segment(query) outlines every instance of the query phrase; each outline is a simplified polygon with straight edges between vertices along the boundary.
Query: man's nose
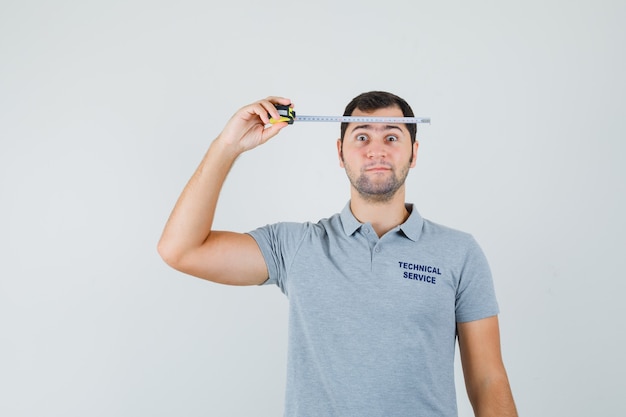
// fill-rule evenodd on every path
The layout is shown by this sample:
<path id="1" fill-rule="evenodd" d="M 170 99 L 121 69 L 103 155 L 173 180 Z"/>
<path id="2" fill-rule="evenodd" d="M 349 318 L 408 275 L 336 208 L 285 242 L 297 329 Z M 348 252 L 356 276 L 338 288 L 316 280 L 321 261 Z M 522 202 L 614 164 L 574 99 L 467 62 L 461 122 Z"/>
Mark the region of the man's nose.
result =
<path id="1" fill-rule="evenodd" d="M 377 140 L 373 141 L 369 144 L 367 152 L 367 156 L 371 158 L 376 157 L 382 157 L 386 156 L 386 149 L 383 142 L 381 141 L 375 141 Z"/>

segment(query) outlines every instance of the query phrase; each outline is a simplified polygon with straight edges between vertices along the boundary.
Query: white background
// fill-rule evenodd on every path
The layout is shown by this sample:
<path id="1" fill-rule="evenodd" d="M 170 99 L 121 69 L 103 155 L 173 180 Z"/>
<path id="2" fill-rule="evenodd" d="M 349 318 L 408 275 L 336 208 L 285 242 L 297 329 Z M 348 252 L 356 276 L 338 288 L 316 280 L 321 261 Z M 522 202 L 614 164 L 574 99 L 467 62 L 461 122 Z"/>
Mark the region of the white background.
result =
<path id="1" fill-rule="evenodd" d="M 229 288 L 186 276 L 167 267 L 156 254 L 156 243 L 173 204 L 210 143 L 236 108 L 271 94 L 290 97 L 301 114 L 340 114 L 350 98 L 366 90 L 385 89 L 407 98 L 418 115 L 432 117 L 432 125 L 419 126 L 420 154 L 408 182 L 408 196 L 425 218 L 473 233 L 490 259 L 500 303 L 503 353 L 521 416 L 624 416 L 624 297 L 626 260 L 625 187 L 626 121 L 626 4 L 622 1 L 322 1 L 308 2 L 228 1 L 34 1 L 0 0 L 0 416 L 281 416 L 284 390 L 287 301 L 277 288 Z M 348 199 L 348 184 L 334 154 L 339 124 L 292 125 L 267 145 L 241 157 L 227 181 L 216 219 L 217 228 L 244 231 L 279 220 L 318 220 L 340 210 Z M 472 416 L 459 374 L 459 415 Z"/>

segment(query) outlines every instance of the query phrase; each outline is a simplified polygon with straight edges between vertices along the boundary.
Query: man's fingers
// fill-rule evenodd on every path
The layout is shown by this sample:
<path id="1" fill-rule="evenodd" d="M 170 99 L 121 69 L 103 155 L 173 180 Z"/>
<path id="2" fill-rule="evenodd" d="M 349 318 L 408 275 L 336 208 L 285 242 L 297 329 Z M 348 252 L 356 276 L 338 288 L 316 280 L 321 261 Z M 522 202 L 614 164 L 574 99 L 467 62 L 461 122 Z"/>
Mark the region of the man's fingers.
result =
<path id="1" fill-rule="evenodd" d="M 249 150 L 267 141 L 279 133 L 279 131 L 288 125 L 286 122 L 270 123 L 271 118 L 279 120 L 281 117 L 275 105 L 291 105 L 291 99 L 274 96 L 269 97 L 258 101 L 243 107 L 239 110 L 223 130 L 223 137 L 226 141 L 238 146 L 244 151 Z"/>
<path id="2" fill-rule="evenodd" d="M 265 128 L 262 134 L 262 141 L 263 143 L 275 136 L 285 127 L 288 126 L 288 122 L 279 122 L 272 124 Z"/>
<path id="3" fill-rule="evenodd" d="M 265 115 L 270 114 L 271 118 L 278 119 L 281 117 L 276 108 L 275 105 L 276 104 L 293 106 L 290 99 L 282 97 L 272 96 L 258 102 L 266 111 Z M 265 119 L 260 113 L 259 115 L 265 124 L 269 124 L 269 118 L 265 117 Z"/>

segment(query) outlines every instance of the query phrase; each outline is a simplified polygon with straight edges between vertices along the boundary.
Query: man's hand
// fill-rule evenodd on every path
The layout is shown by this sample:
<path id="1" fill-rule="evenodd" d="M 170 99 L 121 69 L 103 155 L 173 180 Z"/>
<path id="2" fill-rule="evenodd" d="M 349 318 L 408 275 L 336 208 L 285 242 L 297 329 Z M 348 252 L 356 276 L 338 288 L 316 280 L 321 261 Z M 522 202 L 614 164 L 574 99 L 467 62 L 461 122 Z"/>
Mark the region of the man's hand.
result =
<path id="1" fill-rule="evenodd" d="M 279 122 L 270 125 L 270 117 L 271 117 L 279 120 L 280 116 L 274 104 L 288 105 L 292 105 L 291 100 L 281 97 L 269 97 L 243 107 L 234 114 L 216 140 L 227 146 L 235 151 L 239 154 L 254 148 L 266 142 L 275 135 L 282 129 L 289 124 L 285 122 Z"/>

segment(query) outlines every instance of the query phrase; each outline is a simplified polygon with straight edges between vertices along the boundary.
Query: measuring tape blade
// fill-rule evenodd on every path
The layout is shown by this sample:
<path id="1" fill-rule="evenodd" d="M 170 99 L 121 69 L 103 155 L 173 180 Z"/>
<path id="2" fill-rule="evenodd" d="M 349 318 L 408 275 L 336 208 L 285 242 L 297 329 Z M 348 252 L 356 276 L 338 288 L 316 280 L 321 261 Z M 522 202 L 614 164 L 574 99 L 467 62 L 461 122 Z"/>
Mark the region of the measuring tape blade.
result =
<path id="1" fill-rule="evenodd" d="M 353 123 L 402 123 L 407 124 L 430 123 L 430 118 L 418 117 L 378 117 L 356 116 L 320 116 L 298 115 L 293 119 L 297 122 L 330 122 Z"/>
<path id="2" fill-rule="evenodd" d="M 275 105 L 281 118 L 277 119 L 270 118 L 270 123 L 285 122 L 292 124 L 296 121 L 313 122 L 330 122 L 353 123 L 402 123 L 407 124 L 430 123 L 430 118 L 420 117 L 379 117 L 357 116 L 320 116 L 296 115 L 296 112 L 291 107 L 284 105 Z"/>

